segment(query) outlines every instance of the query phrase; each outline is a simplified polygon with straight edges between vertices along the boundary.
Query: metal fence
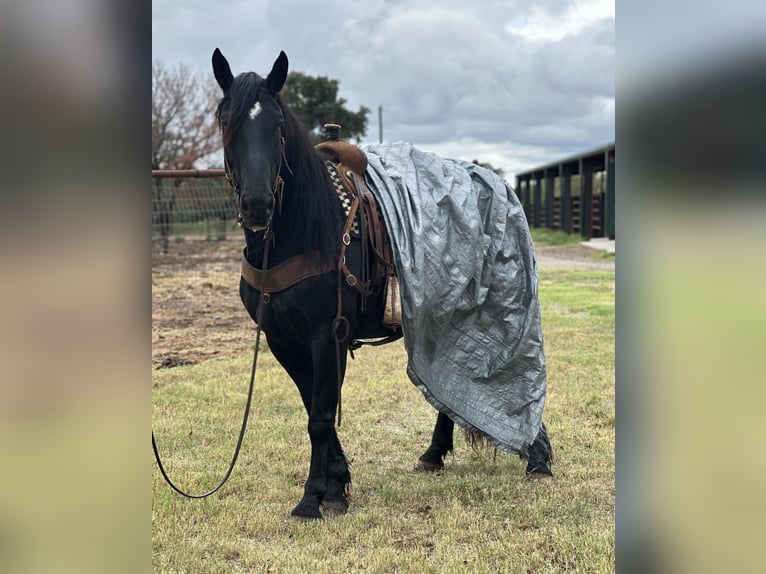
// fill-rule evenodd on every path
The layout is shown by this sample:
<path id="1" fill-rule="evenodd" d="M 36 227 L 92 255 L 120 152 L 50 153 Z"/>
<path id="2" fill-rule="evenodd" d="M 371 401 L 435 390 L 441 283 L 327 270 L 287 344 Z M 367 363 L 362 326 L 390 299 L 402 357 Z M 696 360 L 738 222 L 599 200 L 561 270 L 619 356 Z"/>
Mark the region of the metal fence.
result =
<path id="1" fill-rule="evenodd" d="M 232 193 L 225 179 L 223 170 L 152 170 L 152 250 L 167 254 L 175 241 L 180 241 L 187 236 L 203 236 L 209 240 L 224 240 L 228 234 L 237 229 L 236 222 L 237 211 Z"/>

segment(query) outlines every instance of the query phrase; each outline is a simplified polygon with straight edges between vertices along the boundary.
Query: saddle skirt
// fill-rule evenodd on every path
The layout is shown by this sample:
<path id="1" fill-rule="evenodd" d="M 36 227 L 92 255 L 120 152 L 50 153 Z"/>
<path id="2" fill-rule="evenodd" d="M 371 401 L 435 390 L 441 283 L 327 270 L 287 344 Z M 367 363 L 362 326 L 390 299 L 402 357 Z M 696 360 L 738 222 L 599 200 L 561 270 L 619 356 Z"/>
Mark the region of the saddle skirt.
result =
<path id="1" fill-rule="evenodd" d="M 383 325 L 397 332 L 401 323 L 401 302 L 390 240 L 379 203 L 366 184 L 364 175 L 367 165 L 367 158 L 365 153 L 357 147 L 340 141 L 327 141 L 315 147 L 324 152 L 331 158 L 325 161 L 325 165 L 347 219 L 344 231 L 352 239 L 361 241 L 362 262 L 360 279 L 353 275 L 343 262 L 342 269 L 348 283 L 357 288 L 365 298 L 383 288 L 385 292 L 385 307 Z"/>

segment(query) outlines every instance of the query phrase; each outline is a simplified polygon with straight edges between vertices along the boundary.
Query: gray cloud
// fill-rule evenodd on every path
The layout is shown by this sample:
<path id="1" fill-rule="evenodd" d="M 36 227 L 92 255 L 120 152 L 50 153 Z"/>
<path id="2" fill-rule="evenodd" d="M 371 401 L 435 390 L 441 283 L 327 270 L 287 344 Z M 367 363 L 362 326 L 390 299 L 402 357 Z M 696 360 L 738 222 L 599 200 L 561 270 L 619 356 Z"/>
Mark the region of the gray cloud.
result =
<path id="1" fill-rule="evenodd" d="M 220 47 L 236 72 L 248 70 L 266 73 L 280 49 L 286 50 L 293 70 L 336 78 L 341 81 L 341 94 L 353 109 L 363 104 L 372 109 L 367 141 L 377 141 L 377 106 L 384 106 L 384 138 L 407 140 L 424 149 L 445 151 L 460 158 L 490 161 L 511 173 L 536 163 L 597 146 L 614 139 L 614 9 L 583 23 L 565 21 L 574 0 L 548 0 L 534 4 L 515 2 L 397 1 L 299 0 L 206 3 L 195 0 L 180 4 L 153 3 L 153 57 L 170 65 L 183 60 L 209 73 L 212 49 Z M 554 39 L 536 36 L 535 23 L 547 19 L 570 34 Z"/>

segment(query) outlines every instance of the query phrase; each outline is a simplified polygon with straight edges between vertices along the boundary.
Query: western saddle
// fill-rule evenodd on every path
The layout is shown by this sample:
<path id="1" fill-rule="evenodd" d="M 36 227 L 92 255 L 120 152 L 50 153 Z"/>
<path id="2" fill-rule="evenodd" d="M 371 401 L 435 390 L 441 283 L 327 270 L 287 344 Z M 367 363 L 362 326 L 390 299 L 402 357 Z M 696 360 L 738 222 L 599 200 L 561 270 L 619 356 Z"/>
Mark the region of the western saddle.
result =
<path id="1" fill-rule="evenodd" d="M 242 260 L 242 277 L 253 287 L 264 294 L 266 301 L 271 293 L 283 290 L 309 277 L 322 274 L 335 269 L 342 273 L 347 284 L 357 290 L 362 296 L 362 305 L 365 310 L 368 297 L 385 289 L 385 307 L 382 324 L 401 337 L 401 307 L 398 281 L 393 260 L 391 242 L 377 201 L 365 182 L 364 175 L 368 164 L 366 154 L 358 147 L 339 140 L 340 125 L 334 124 L 325 124 L 327 140 L 315 146 L 326 158 L 325 165 L 346 216 L 341 239 L 341 250 L 338 262 L 330 262 L 314 253 L 295 257 L 266 271 L 255 268 L 247 260 L 244 253 Z M 359 242 L 361 257 L 358 275 L 351 270 L 346 261 L 346 253 L 354 240 Z"/>

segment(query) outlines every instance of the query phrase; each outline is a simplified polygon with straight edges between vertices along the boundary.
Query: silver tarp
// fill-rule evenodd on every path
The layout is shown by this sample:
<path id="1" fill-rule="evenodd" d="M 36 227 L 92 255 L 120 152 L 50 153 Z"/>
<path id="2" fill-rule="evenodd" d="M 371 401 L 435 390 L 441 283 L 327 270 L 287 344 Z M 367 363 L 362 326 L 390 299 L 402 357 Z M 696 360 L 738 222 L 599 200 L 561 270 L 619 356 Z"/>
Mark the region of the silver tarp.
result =
<path id="1" fill-rule="evenodd" d="M 466 162 L 445 159 L 418 150 L 403 142 L 364 146 L 369 162 L 365 179 L 381 205 L 394 248 L 396 269 L 400 280 L 403 330 L 408 357 L 408 375 L 430 403 L 465 429 L 482 433 L 496 448 L 515 453 L 524 453 L 539 432 L 546 393 L 546 369 L 537 288 L 537 270 L 532 241 L 520 201 L 500 177 L 488 170 Z"/>

